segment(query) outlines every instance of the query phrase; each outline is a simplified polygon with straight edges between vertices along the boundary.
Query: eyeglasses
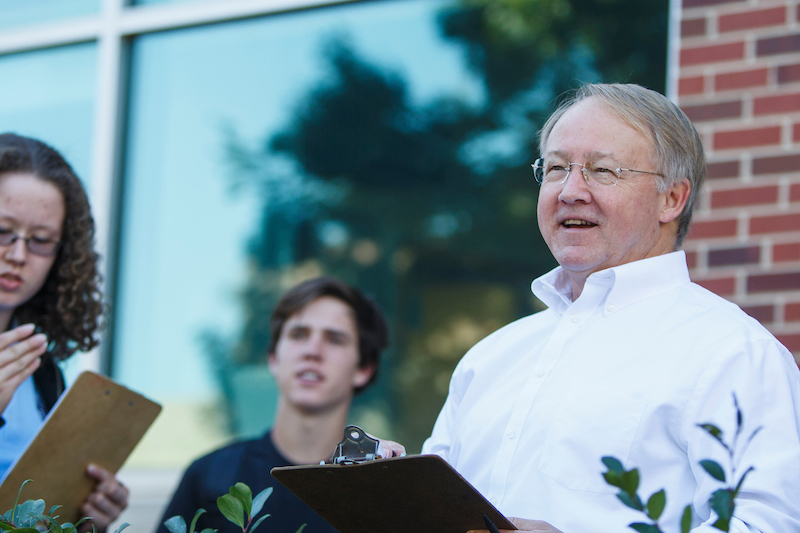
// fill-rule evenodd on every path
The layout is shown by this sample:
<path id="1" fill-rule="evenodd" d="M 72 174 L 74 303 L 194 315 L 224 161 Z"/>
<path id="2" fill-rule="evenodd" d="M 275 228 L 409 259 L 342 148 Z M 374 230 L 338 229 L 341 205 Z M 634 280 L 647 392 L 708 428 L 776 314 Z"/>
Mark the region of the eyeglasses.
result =
<path id="1" fill-rule="evenodd" d="M 40 237 L 32 236 L 26 237 L 15 233 L 9 229 L 0 227 L 0 246 L 11 246 L 18 240 L 23 240 L 27 249 L 31 254 L 42 256 L 52 256 L 56 254 L 60 245 L 60 241 Z"/>
<path id="2" fill-rule="evenodd" d="M 591 185 L 592 182 L 602 185 L 614 186 L 618 183 L 623 172 L 628 172 L 641 173 L 662 176 L 662 174 L 651 172 L 618 167 L 616 168 L 608 168 L 602 165 L 591 162 L 582 164 L 576 163 L 563 163 L 557 162 L 545 163 L 544 158 L 538 158 L 532 166 L 534 177 L 539 184 L 563 183 L 567 180 L 572 166 L 580 166 L 585 182 Z"/>

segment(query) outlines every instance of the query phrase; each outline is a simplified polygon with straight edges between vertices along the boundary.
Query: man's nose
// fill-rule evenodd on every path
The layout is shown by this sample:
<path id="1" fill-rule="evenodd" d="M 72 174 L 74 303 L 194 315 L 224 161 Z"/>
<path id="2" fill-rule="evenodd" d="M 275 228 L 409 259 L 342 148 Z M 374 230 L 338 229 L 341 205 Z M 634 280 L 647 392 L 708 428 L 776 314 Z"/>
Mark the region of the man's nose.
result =
<path id="1" fill-rule="evenodd" d="M 586 180 L 583 166 L 576 163 L 571 163 L 569 169 L 567 176 L 562 183 L 562 189 L 559 194 L 559 200 L 567 203 L 571 203 L 577 201 L 582 201 L 586 202 L 590 201 L 591 195 L 588 182 Z"/>
<path id="2" fill-rule="evenodd" d="M 305 351 L 306 357 L 311 358 L 318 358 L 322 357 L 324 340 L 321 335 L 314 335 L 312 334 L 307 340 L 305 347 Z"/>

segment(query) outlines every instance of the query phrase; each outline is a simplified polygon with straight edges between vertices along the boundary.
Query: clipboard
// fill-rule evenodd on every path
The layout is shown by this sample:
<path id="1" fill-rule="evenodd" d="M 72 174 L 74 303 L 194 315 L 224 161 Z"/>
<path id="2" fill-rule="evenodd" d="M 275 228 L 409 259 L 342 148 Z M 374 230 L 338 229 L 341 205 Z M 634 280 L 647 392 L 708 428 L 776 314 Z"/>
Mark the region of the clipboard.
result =
<path id="1" fill-rule="evenodd" d="M 21 491 L 20 502 L 30 499 L 43 499 L 48 509 L 55 505 L 61 505 L 57 512 L 61 520 L 73 523 L 81 517 L 80 508 L 96 485 L 96 481 L 86 475 L 88 463 L 98 464 L 113 473 L 117 472 L 161 410 L 160 405 L 98 373 L 86 371 L 80 374 L 75 381 L 64 393 L 46 418 L 39 432 L 23 453 L 11 467 L 0 485 L 0 512 L 4 512 L 13 506 L 23 482 L 28 479 L 33 480 Z"/>
<path id="2" fill-rule="evenodd" d="M 406 533 L 410 531 L 444 533 L 463 533 L 472 529 L 487 529 L 482 514 L 486 514 L 499 529 L 517 529 L 501 513 L 443 459 L 435 455 L 418 455 L 374 460 L 353 464 L 336 464 L 278 467 L 271 469 L 272 476 L 302 500 L 341 533 L 363 533 L 369 531 L 379 531 L 383 533 Z"/>

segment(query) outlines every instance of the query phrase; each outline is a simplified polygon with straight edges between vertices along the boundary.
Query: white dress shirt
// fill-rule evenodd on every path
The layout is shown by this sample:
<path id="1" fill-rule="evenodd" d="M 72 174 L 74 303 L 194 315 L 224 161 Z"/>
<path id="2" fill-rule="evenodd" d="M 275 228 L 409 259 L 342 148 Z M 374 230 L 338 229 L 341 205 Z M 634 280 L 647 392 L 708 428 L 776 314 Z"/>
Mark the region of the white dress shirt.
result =
<path id="1" fill-rule="evenodd" d="M 682 509 L 691 502 L 696 512 L 693 532 L 711 533 L 716 516 L 707 503 L 711 493 L 723 486 L 697 464 L 704 459 L 714 459 L 729 473 L 734 466 L 736 477 L 753 465 L 738 499 L 730 532 L 797 533 L 800 527 L 800 372 L 791 354 L 763 327 L 733 304 L 690 282 L 684 252 L 676 252 L 596 272 L 589 277 L 578 300 L 571 302 L 571 283 L 560 267 L 532 282 L 533 292 L 549 309 L 510 324 L 482 340 L 465 355 L 452 375 L 448 398 L 421 453 L 440 454 L 505 515 L 546 521 L 566 533 L 625 532 L 631 522 L 650 522 L 644 515 L 624 506 L 616 497 L 617 489 L 604 482 L 602 456 L 616 456 L 628 469 L 638 467 L 641 480 L 639 494 L 643 501 L 664 487 L 668 502 L 659 523 L 664 532 L 678 532 Z M 725 441 L 731 443 L 736 432 L 735 392 L 745 420 L 732 466 L 726 451 L 697 424 L 710 422 L 723 429 Z M 764 426 L 748 446 L 747 439 L 757 426 Z"/>

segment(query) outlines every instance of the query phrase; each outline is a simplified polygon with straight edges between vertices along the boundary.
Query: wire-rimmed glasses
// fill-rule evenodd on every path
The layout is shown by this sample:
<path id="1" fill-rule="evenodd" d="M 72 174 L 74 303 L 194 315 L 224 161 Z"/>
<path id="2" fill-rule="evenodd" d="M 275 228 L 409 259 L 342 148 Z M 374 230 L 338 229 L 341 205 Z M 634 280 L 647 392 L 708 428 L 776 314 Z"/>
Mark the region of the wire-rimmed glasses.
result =
<path id="1" fill-rule="evenodd" d="M 25 236 L 14 233 L 11 229 L 0 227 L 0 246 L 11 246 L 18 240 L 24 241 L 27 251 L 34 255 L 45 256 L 54 256 L 57 252 L 60 245 L 60 241 L 36 236 Z"/>
<path id="2" fill-rule="evenodd" d="M 623 172 L 631 172 L 663 176 L 658 173 L 618 167 L 612 168 L 593 162 L 581 163 L 564 163 L 557 161 L 546 163 L 543 158 L 538 158 L 532 165 L 534 177 L 539 184 L 563 183 L 567 180 L 572 166 L 580 166 L 583 177 L 587 184 L 596 183 L 600 185 L 614 186 L 618 183 Z"/>

